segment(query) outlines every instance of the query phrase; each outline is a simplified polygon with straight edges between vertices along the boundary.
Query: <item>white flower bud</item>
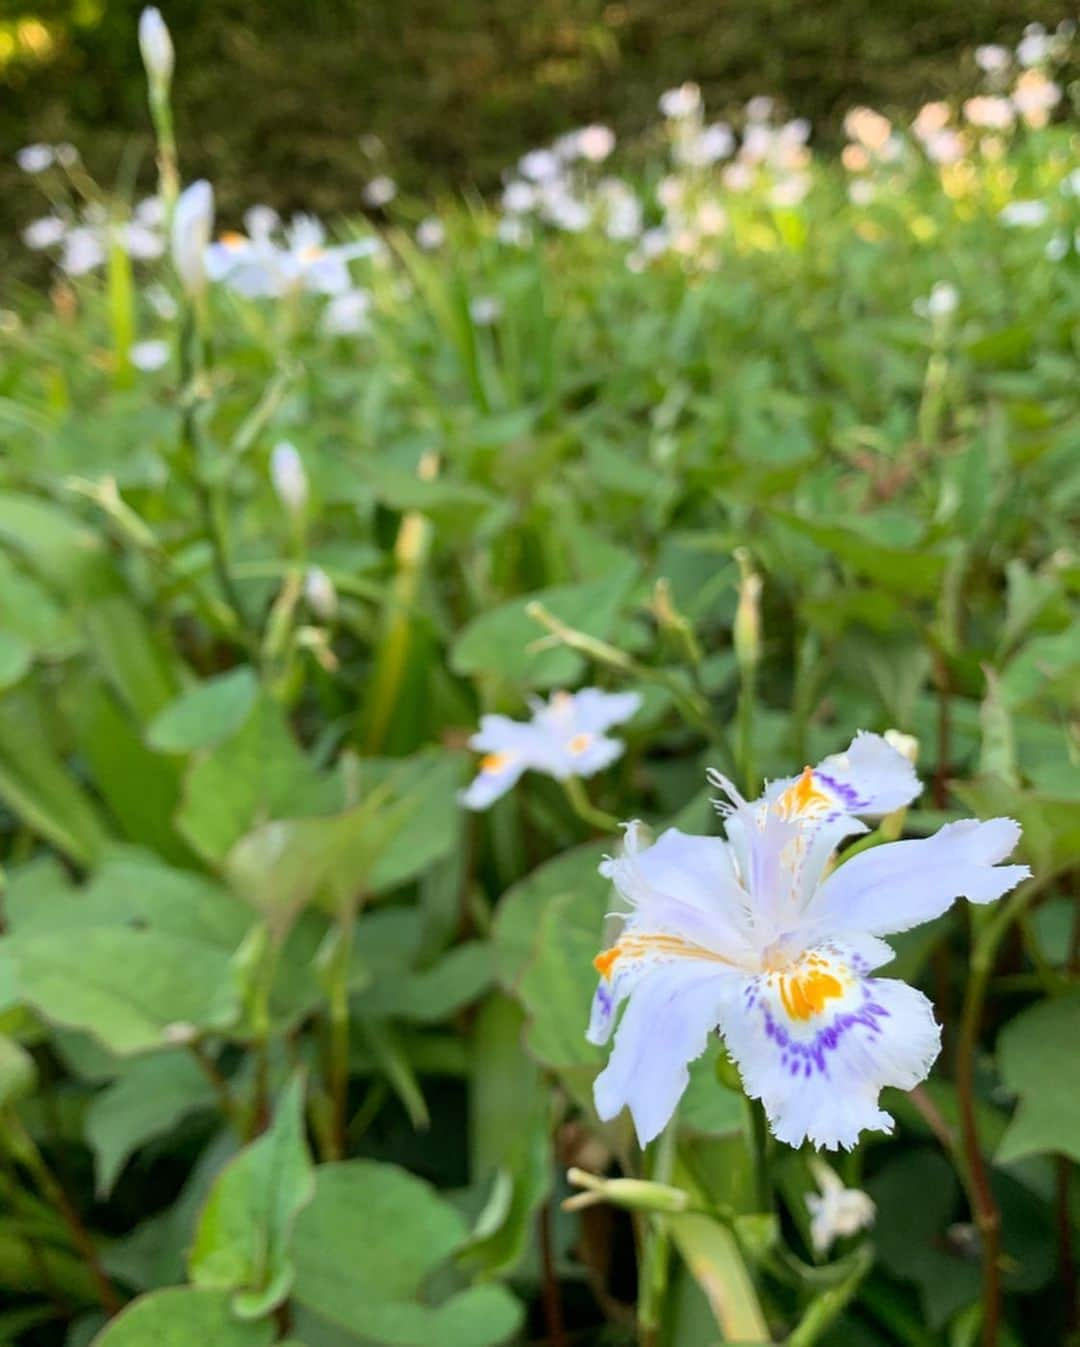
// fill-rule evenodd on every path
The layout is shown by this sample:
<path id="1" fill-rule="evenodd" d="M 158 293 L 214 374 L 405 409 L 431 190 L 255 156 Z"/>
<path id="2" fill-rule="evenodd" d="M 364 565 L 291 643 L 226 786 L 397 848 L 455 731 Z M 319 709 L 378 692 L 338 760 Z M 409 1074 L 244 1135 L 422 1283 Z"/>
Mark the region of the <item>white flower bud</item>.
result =
<path id="1" fill-rule="evenodd" d="M 172 225 L 172 258 L 182 285 L 189 295 L 197 295 L 205 289 L 207 279 L 205 255 L 212 234 L 214 211 L 214 199 L 212 185 L 203 178 L 189 185 L 177 198 Z"/>
<path id="2" fill-rule="evenodd" d="M 332 581 L 322 567 L 310 566 L 306 574 L 304 585 L 304 597 L 312 610 L 322 621 L 329 622 L 334 618 L 337 607 L 337 593 Z"/>
<path id="3" fill-rule="evenodd" d="M 139 17 L 138 38 L 141 55 L 152 90 L 156 93 L 166 93 L 171 82 L 174 66 L 174 50 L 170 34 L 159 10 L 152 6 L 144 9 Z"/>
<path id="4" fill-rule="evenodd" d="M 287 441 L 281 441 L 274 447 L 271 457 L 271 479 L 275 492 L 287 510 L 294 514 L 302 512 L 308 500 L 308 482 L 301 457 L 295 446 Z"/>
<path id="5" fill-rule="evenodd" d="M 883 737 L 888 744 L 913 764 L 917 763 L 920 745 L 918 740 L 915 736 L 907 734 L 895 729 L 891 728 L 886 730 Z"/>

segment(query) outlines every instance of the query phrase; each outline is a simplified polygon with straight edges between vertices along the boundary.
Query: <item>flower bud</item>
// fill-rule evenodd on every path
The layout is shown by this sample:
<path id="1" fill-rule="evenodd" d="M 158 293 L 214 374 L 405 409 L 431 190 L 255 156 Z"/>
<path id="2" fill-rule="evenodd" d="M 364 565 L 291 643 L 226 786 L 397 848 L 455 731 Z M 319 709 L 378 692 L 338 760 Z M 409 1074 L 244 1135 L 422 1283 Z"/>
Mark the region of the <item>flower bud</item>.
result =
<path id="1" fill-rule="evenodd" d="M 915 736 L 904 733 L 894 728 L 887 729 L 883 736 L 887 743 L 914 765 L 917 763 L 920 745 L 918 740 Z"/>
<path id="2" fill-rule="evenodd" d="M 741 547 L 736 549 L 735 556 L 740 568 L 739 594 L 733 629 L 733 640 L 736 660 L 741 670 L 752 671 L 759 662 L 761 647 L 760 600 L 763 579 L 753 570 L 749 551 Z"/>
<path id="3" fill-rule="evenodd" d="M 273 487 L 279 499 L 290 513 L 299 514 L 304 510 L 308 497 L 308 482 L 301 457 L 295 446 L 287 441 L 281 441 L 272 450 L 270 470 Z"/>
<path id="4" fill-rule="evenodd" d="M 304 596 L 309 606 L 316 615 L 325 622 L 331 621 L 335 615 L 337 607 L 337 594 L 331 579 L 321 567 L 311 566 L 306 573 L 304 587 Z"/>
<path id="5" fill-rule="evenodd" d="M 567 1175 L 569 1182 L 575 1186 L 587 1190 L 566 1199 L 562 1205 L 564 1210 L 576 1210 L 606 1202 L 628 1209 L 669 1215 L 685 1213 L 691 1207 L 690 1195 L 680 1188 L 649 1181 L 623 1178 L 605 1179 L 577 1168 L 571 1168 Z"/>
<path id="6" fill-rule="evenodd" d="M 151 88 L 155 95 L 165 94 L 171 82 L 174 66 L 174 49 L 169 31 L 158 8 L 152 6 L 144 9 L 140 16 L 138 28 L 138 40 L 141 54 Z"/>
<path id="7" fill-rule="evenodd" d="M 200 179 L 188 186 L 177 199 L 172 226 L 172 258 L 183 288 L 191 296 L 198 296 L 205 289 L 207 277 L 204 255 L 209 244 L 213 225 L 214 207 L 213 189 L 208 181 Z"/>

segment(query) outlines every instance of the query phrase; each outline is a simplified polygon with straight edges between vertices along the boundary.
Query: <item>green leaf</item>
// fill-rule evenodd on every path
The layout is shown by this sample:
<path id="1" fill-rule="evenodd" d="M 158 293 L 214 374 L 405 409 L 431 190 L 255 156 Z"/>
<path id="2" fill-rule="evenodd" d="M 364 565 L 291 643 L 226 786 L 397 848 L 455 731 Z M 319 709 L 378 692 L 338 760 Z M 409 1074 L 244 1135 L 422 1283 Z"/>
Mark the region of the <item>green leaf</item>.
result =
<path id="1" fill-rule="evenodd" d="M 193 856 L 176 832 L 173 819 L 180 795 L 180 777 L 177 765 L 152 753 L 145 745 L 129 712 L 103 683 L 90 679 L 77 688 L 69 689 L 69 719 L 76 734 L 77 744 L 111 813 L 125 838 L 154 850 L 170 861 L 182 863 Z"/>
<path id="2" fill-rule="evenodd" d="M 151 748 L 164 753 L 184 753 L 215 746 L 238 730 L 252 710 L 258 693 L 257 679 L 250 668 L 244 666 L 199 683 L 185 691 L 164 707 L 148 726 L 146 738 Z"/>
<path id="3" fill-rule="evenodd" d="M 245 1322 L 235 1317 L 230 1309 L 228 1295 L 218 1291 L 187 1287 L 172 1287 L 154 1291 L 135 1300 L 94 1339 L 91 1347 L 269 1347 L 276 1335 L 271 1321 Z"/>
<path id="4" fill-rule="evenodd" d="M 6 942 L 15 962 L 21 998 L 51 1022 L 90 1032 L 115 1054 L 126 1055 L 164 1046 L 174 1034 L 199 1029 L 223 1029 L 235 1019 L 239 1009 L 229 955 L 213 945 L 166 932 L 120 927 L 97 927 L 16 934 Z"/>
<path id="5" fill-rule="evenodd" d="M 94 1097 L 86 1116 L 85 1135 L 95 1155 L 96 1189 L 99 1199 L 108 1196 L 130 1155 L 146 1142 L 170 1130 L 188 1113 L 215 1106 L 216 1100 L 214 1089 L 192 1056 L 185 1052 L 171 1051 L 158 1053 L 133 1061 L 118 1079 Z"/>
<path id="6" fill-rule="evenodd" d="M 694 1131 L 713 1136 L 722 1136 L 738 1132 L 744 1123 L 745 1111 L 744 1097 L 738 1091 L 723 1083 L 717 1073 L 718 1064 L 726 1056 L 722 1043 L 713 1035 L 703 1056 L 690 1065 L 690 1081 L 679 1108 L 679 1124 Z"/>
<path id="7" fill-rule="evenodd" d="M 175 696 L 178 689 L 179 660 L 152 631 L 144 616 L 130 600 L 121 595 L 110 595 L 91 604 L 83 615 L 90 646 L 105 677 L 141 723 L 148 721 Z"/>
<path id="8" fill-rule="evenodd" d="M 732 1233 L 717 1221 L 703 1215 L 689 1213 L 666 1219 L 665 1224 L 679 1253 L 705 1295 L 725 1341 L 765 1345 L 770 1341 L 770 1334 L 751 1279 Z"/>
<path id="9" fill-rule="evenodd" d="M 58 593 L 77 599 L 83 599 L 108 592 L 116 586 L 116 576 L 102 537 L 59 507 L 29 495 L 6 491 L 0 493 L 0 541 L 10 546 L 23 557 L 29 566 Z"/>
<path id="10" fill-rule="evenodd" d="M 354 999 L 354 1010 L 360 1015 L 399 1018 L 418 1023 L 436 1023 L 445 1019 L 479 998 L 489 987 L 493 979 L 493 957 L 489 945 L 473 940 L 454 947 L 431 967 L 388 978 L 381 976 L 382 968 L 372 963 L 373 985 Z"/>
<path id="11" fill-rule="evenodd" d="M 1055 1152 L 1080 1162 L 1080 1100 L 1072 1074 L 1062 1070 L 1062 1063 L 1071 1060 L 1080 1037 L 1080 994 L 1075 992 L 1032 1007 L 1010 1022 L 1002 1031 L 998 1041 L 999 1066 L 1004 1085 L 1019 1096 L 1018 1108 L 995 1155 L 996 1164 L 1007 1164 L 1032 1154 Z"/>
<path id="12" fill-rule="evenodd" d="M 494 1229 L 484 1231 L 468 1247 L 469 1264 L 482 1267 L 487 1275 L 508 1274 L 519 1264 L 531 1240 L 536 1212 L 552 1189 L 552 1162 L 550 1105 L 543 1076 L 523 1047 L 524 1017 L 519 1007 L 506 996 L 494 995 L 480 1008 L 473 1025 L 470 1044 L 470 1171 L 477 1182 L 508 1183 L 509 1190 Z"/>
<path id="13" fill-rule="evenodd" d="M 108 832 L 96 809 L 66 766 L 37 731 L 33 719 L 27 717 L 25 707 L 13 697 L 0 699 L 0 796 L 28 827 L 52 843 L 77 864 L 86 865 L 98 856 L 106 844 Z"/>
<path id="14" fill-rule="evenodd" d="M 635 563 L 614 567 L 603 580 L 542 590 L 504 604 L 474 618 L 457 637 L 450 654 L 451 667 L 460 674 L 486 673 L 541 689 L 575 681 L 584 666 L 581 655 L 566 649 L 530 649 L 546 635 L 544 629 L 525 612 L 530 603 L 538 601 L 562 622 L 600 640 L 609 635 L 638 573 Z"/>
<path id="15" fill-rule="evenodd" d="M 21 1044 L 4 1034 L 0 1034 L 0 1111 L 33 1091 L 38 1076 L 33 1058 Z"/>
<path id="16" fill-rule="evenodd" d="M 913 549 L 897 547 L 869 537 L 845 525 L 814 521 L 783 511 L 774 511 L 774 517 L 805 536 L 859 574 L 897 593 L 930 597 L 938 593 L 946 568 L 946 558 L 941 554 L 922 548 Z"/>
<path id="17" fill-rule="evenodd" d="M 600 875 L 598 868 L 610 846 L 608 842 L 591 842 L 566 852 L 542 865 L 506 892 L 499 901 L 493 931 L 497 977 L 504 988 L 512 992 L 537 951 L 539 926 L 544 910 L 557 896 L 579 894 L 587 903 L 600 902 L 610 893 L 610 882 Z M 595 954 L 601 948 L 601 933 L 598 929 Z"/>
<path id="18" fill-rule="evenodd" d="M 9 631 L 0 630 L 0 691 L 12 686 L 21 680 L 33 663 L 33 651 L 30 645 L 21 637 Z"/>
<path id="19" fill-rule="evenodd" d="M 435 1306 L 421 1299 L 424 1284 L 462 1242 L 466 1233 L 461 1217 L 423 1181 L 394 1166 L 363 1160 L 323 1165 L 317 1170 L 315 1198 L 297 1222 L 293 1246 L 296 1270 L 293 1294 L 298 1302 L 329 1321 L 388 1347 L 488 1347 L 509 1338 L 520 1325 L 521 1310 L 511 1294 L 495 1285 L 463 1289 Z"/>
<path id="20" fill-rule="evenodd" d="M 202 857 L 221 864 L 234 843 L 254 826 L 269 819 L 304 817 L 340 807 L 342 790 L 338 779 L 321 775 L 293 740 L 279 707 L 266 694 L 259 697 L 239 730 L 193 764 L 186 777 L 183 801 L 176 822 L 182 834 Z"/>
<path id="21" fill-rule="evenodd" d="M 233 1292 L 232 1307 L 243 1319 L 256 1319 L 270 1312 L 288 1296 L 295 1272 L 289 1257 L 289 1242 L 297 1216 L 313 1197 L 315 1183 L 304 1131 L 304 1093 L 302 1076 L 296 1074 L 279 1100 L 271 1128 L 237 1155 L 219 1175 L 201 1214 L 190 1256 L 190 1275 L 196 1286 Z"/>

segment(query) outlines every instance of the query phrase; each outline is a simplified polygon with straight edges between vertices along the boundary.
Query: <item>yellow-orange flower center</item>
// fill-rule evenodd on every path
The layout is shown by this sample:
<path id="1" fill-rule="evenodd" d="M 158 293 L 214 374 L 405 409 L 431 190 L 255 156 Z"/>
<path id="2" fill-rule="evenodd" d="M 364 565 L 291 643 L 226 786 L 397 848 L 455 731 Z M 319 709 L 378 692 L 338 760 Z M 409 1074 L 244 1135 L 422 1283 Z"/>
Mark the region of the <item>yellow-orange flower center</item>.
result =
<path id="1" fill-rule="evenodd" d="M 485 755 L 480 761 L 480 770 L 485 773 L 497 773 L 504 769 L 511 760 L 511 754 L 504 752 L 494 752 Z"/>
<path id="2" fill-rule="evenodd" d="M 592 734 L 586 732 L 582 732 L 572 738 L 569 742 L 568 747 L 570 752 L 575 755 L 579 755 L 585 752 L 592 742 L 593 738 Z"/>
<path id="3" fill-rule="evenodd" d="M 813 962 L 808 966 L 793 974 L 781 976 L 779 982 L 779 994 L 785 1010 L 792 1019 L 802 1021 L 808 1020 L 822 1013 L 828 1001 L 843 996 L 844 987 L 840 980 L 818 963 Z"/>
<path id="4" fill-rule="evenodd" d="M 823 807 L 827 808 L 830 802 L 829 797 L 815 786 L 813 770 L 810 766 L 806 766 L 797 781 L 781 794 L 776 802 L 776 810 L 782 818 L 796 817 L 813 813 Z"/>

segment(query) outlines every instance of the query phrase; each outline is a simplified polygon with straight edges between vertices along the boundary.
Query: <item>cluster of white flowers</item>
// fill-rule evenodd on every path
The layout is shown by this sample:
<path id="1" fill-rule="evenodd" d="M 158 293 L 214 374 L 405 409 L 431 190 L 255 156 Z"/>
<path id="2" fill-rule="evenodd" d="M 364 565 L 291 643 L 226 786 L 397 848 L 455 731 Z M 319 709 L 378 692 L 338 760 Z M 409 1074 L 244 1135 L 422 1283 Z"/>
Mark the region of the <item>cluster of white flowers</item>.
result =
<path id="1" fill-rule="evenodd" d="M 881 172 L 894 173 L 899 168 L 911 173 L 919 168 L 919 153 L 945 173 L 976 155 L 992 162 L 1002 157 L 1008 138 L 1021 123 L 1034 131 L 1046 126 L 1064 94 L 1051 73 L 1067 60 L 1075 26 L 1063 22 L 1052 34 L 1039 24 L 1029 24 L 1015 50 L 997 44 L 977 47 L 974 58 L 983 79 L 983 90 L 954 107 L 942 99 L 923 104 L 910 124 L 910 139 L 886 117 L 863 106 L 849 111 L 844 124 L 848 140 L 841 157 L 850 174 L 849 195 L 854 204 L 865 207 L 877 198 L 882 182 Z M 893 177 L 888 184 L 891 190 L 902 189 L 905 183 Z"/>
<path id="2" fill-rule="evenodd" d="M 139 201 L 128 218 L 118 219 L 99 203 L 90 203 L 79 213 L 62 207 L 31 222 L 22 232 L 23 241 L 31 250 L 55 252 L 60 269 L 71 277 L 84 275 L 104 266 L 111 246 L 118 245 L 134 260 L 154 260 L 162 256 L 166 249 L 163 206 L 159 198 L 152 196 Z"/>
<path id="3" fill-rule="evenodd" d="M 740 117 L 741 134 L 727 121 L 707 121 L 700 87 L 689 81 L 660 95 L 659 104 L 668 156 L 666 171 L 651 193 L 643 196 L 624 178 L 597 170 L 615 149 L 615 135 L 604 126 L 588 126 L 524 155 L 504 183 L 497 234 L 503 243 L 527 247 L 539 227 L 574 233 L 599 228 L 614 242 L 628 245 L 627 266 L 638 271 L 668 252 L 703 266 L 716 264 L 715 241 L 728 227 L 727 199 L 757 190 L 771 207 L 793 207 L 803 200 L 810 186 L 809 124 L 804 118 L 775 123 L 773 100 L 760 95 L 748 101 Z"/>

